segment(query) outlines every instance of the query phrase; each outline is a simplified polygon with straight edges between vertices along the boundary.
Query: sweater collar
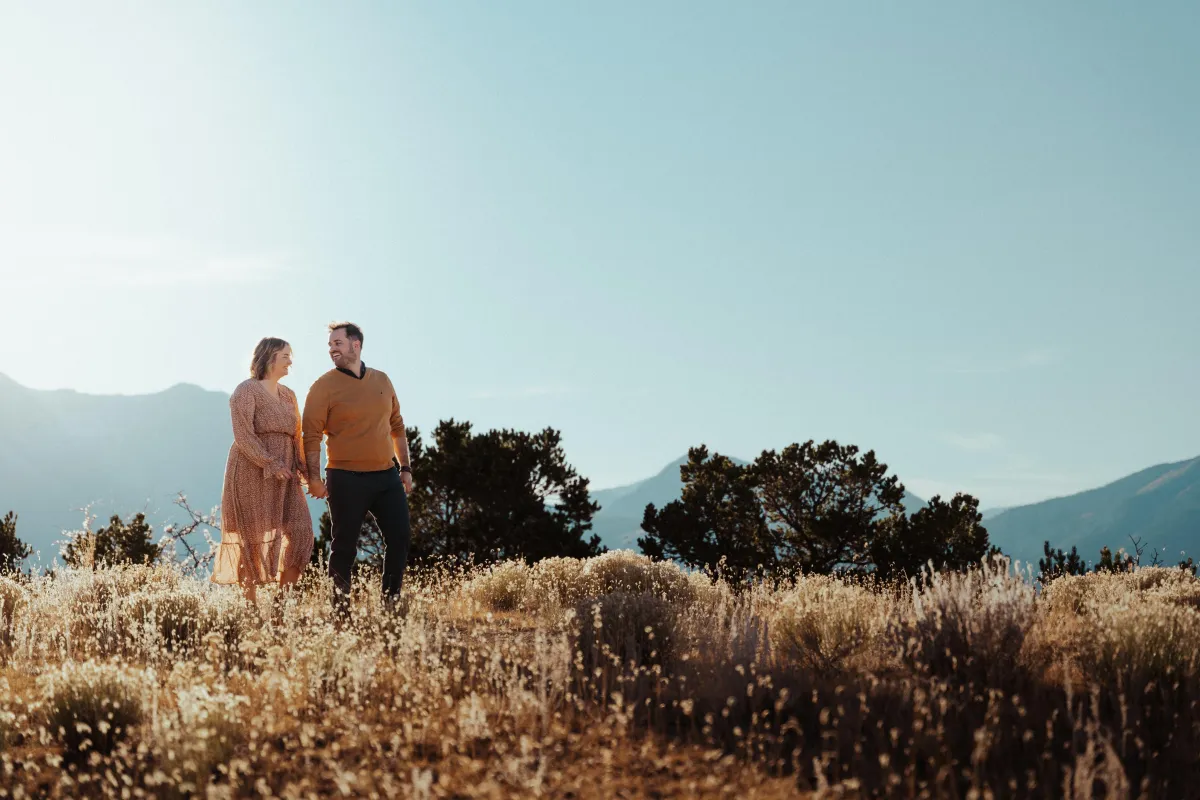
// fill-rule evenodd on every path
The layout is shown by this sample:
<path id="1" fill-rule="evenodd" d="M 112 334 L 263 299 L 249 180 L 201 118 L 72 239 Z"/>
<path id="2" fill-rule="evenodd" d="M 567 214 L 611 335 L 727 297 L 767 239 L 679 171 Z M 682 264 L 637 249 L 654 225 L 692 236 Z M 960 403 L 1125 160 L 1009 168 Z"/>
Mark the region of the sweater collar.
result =
<path id="1" fill-rule="evenodd" d="M 339 367 L 334 368 L 338 371 L 360 381 L 365 376 L 367 368 L 365 362 L 360 361 L 360 374 L 356 375 L 352 372 L 346 369 Z"/>

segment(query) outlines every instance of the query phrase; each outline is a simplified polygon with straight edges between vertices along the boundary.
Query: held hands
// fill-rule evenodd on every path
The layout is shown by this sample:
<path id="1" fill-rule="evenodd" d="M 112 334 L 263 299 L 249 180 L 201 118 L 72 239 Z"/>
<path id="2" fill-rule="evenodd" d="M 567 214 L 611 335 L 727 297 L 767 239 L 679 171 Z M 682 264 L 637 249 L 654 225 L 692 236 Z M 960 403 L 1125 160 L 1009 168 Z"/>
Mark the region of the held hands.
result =
<path id="1" fill-rule="evenodd" d="M 308 481 L 308 494 L 315 499 L 325 499 L 329 495 L 324 481 L 319 477 Z M 411 493 L 413 484 L 412 475 L 408 472 L 402 472 L 401 478 L 406 494 Z"/>

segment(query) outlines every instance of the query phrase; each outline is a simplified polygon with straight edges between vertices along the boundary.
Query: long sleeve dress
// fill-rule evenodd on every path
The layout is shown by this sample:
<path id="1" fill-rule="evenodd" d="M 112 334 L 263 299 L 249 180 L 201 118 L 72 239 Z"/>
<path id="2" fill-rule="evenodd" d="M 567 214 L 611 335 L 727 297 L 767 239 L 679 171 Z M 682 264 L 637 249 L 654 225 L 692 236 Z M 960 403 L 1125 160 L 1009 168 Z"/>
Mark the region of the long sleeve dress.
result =
<path id="1" fill-rule="evenodd" d="M 278 398 L 257 380 L 247 379 L 232 392 L 230 406 L 234 440 L 227 459 L 222 496 L 221 539 L 211 580 L 220 584 L 256 584 L 274 581 L 282 570 L 307 565 L 314 545 L 312 522 L 301 485 L 301 478 L 307 474 L 301 431 L 301 417 L 295 393 L 280 384 Z M 293 474 L 287 481 L 277 478 L 278 471 L 288 468 Z"/>

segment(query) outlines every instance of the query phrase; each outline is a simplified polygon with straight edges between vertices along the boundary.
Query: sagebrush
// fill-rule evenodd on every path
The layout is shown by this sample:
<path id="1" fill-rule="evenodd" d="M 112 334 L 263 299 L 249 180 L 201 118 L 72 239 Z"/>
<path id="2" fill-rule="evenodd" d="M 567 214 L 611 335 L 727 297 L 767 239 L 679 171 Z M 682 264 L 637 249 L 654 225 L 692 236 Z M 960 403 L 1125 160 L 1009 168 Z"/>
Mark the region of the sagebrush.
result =
<path id="1" fill-rule="evenodd" d="M 314 568 L 292 592 L 263 592 L 252 607 L 235 591 L 161 565 L 82 569 L 0 583 L 0 796 L 566 797 L 661 796 L 1183 797 L 1200 795 L 1200 714 L 1200 587 L 1190 574 L 1168 569 L 1060 578 L 1039 594 L 1000 560 L 962 574 L 929 575 L 906 584 L 815 576 L 737 587 L 624 551 L 597 557 L 414 572 L 399 614 L 380 603 L 377 576 L 364 572 L 354 587 L 351 619 L 341 623 L 331 614 L 330 583 Z"/>

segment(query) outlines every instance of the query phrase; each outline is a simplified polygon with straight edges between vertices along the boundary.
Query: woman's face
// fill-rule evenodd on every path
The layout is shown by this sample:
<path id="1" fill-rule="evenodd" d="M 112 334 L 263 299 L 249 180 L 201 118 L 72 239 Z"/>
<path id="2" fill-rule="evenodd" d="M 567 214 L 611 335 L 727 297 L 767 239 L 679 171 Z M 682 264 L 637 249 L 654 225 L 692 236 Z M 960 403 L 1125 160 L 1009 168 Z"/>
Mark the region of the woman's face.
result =
<path id="1" fill-rule="evenodd" d="M 272 360 L 270 369 L 268 371 L 271 376 L 278 378 L 285 376 L 289 373 L 292 362 L 292 350 L 289 344 L 276 353 Z"/>

